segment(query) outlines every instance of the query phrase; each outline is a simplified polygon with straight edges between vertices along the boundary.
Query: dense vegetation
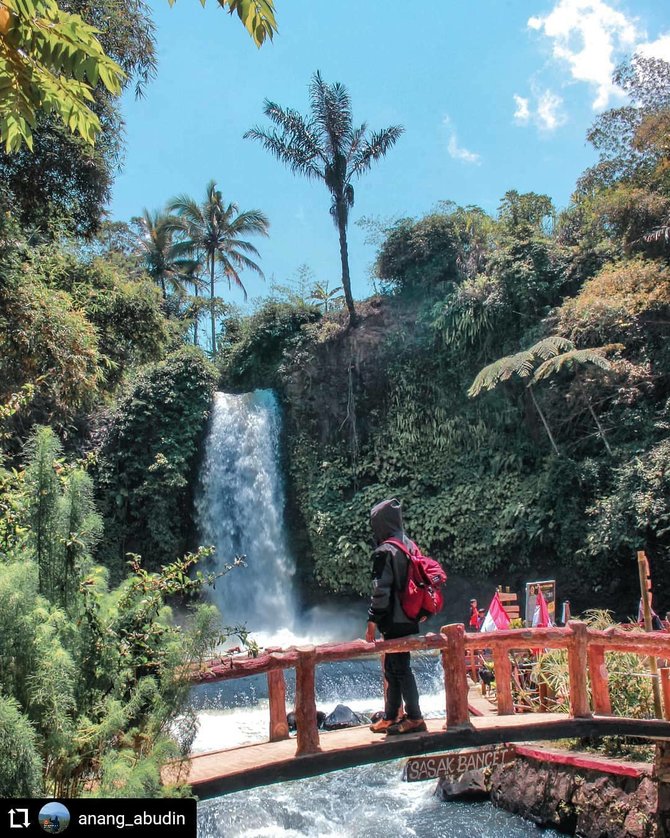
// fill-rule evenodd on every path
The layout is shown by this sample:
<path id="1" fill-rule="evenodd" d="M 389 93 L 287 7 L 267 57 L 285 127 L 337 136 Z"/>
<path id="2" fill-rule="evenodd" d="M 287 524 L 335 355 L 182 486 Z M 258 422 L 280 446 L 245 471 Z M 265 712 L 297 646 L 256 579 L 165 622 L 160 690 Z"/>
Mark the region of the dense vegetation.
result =
<path id="1" fill-rule="evenodd" d="M 311 569 L 318 584 L 334 591 L 366 592 L 369 583 L 367 511 L 376 500 L 392 494 L 404 499 L 409 527 L 428 552 L 445 560 L 452 572 L 471 578 L 489 576 L 513 585 L 530 573 L 558 575 L 561 592 L 581 608 L 597 602 L 630 614 L 635 610 L 635 549 L 648 550 L 659 591 L 669 583 L 668 370 L 670 171 L 666 119 L 670 104 L 670 67 L 662 61 L 636 58 L 616 76 L 631 95 L 632 106 L 599 116 L 590 135 L 602 159 L 579 180 L 571 205 L 559 214 L 547 196 L 507 192 L 494 219 L 479 209 L 445 203 L 421 219 L 404 219 L 384 230 L 374 272 L 382 294 L 358 306 L 362 323 L 352 330 L 337 311 L 312 324 L 289 323 L 286 310 L 271 301 L 231 333 L 222 361 L 225 380 L 241 385 L 279 384 L 287 410 L 292 485 L 311 551 Z M 273 350 L 267 354 L 267 335 L 273 335 Z"/>

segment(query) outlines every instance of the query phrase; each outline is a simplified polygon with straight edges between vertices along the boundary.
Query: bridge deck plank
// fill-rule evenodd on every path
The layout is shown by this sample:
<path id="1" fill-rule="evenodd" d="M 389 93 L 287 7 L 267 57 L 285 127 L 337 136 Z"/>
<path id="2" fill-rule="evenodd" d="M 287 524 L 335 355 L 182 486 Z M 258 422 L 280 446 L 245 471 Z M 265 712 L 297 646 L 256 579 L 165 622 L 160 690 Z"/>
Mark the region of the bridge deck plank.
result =
<path id="1" fill-rule="evenodd" d="M 670 722 L 655 720 L 636 720 L 607 717 L 573 719 L 565 714 L 544 713 L 540 714 L 520 714 L 503 717 L 492 716 L 472 717 L 470 726 L 444 731 L 444 719 L 427 720 L 428 733 L 389 737 L 372 734 L 366 726 L 322 734 L 320 739 L 321 753 L 295 757 L 296 739 L 250 745 L 195 755 L 190 758 L 187 780 L 196 795 L 203 799 L 257 786 L 309 777 L 344 768 L 457 748 L 473 747 L 510 741 L 518 742 L 579 736 L 622 735 L 670 738 Z"/>

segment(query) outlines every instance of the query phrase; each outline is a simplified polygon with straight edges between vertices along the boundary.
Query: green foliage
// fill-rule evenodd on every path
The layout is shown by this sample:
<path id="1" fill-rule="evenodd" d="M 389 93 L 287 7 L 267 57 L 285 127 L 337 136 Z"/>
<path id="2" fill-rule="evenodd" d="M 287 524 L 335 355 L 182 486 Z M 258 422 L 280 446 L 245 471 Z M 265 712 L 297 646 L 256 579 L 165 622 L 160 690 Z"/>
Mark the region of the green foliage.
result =
<path id="1" fill-rule="evenodd" d="M 668 169 L 668 122 L 670 118 L 670 64 L 660 59 L 644 56 L 638 53 L 616 70 L 612 79 L 630 95 L 630 105 L 606 111 L 597 118 L 588 135 L 588 139 L 600 153 L 600 163 L 586 172 L 582 180 L 582 188 L 588 184 L 607 185 L 620 180 L 627 180 L 653 187 L 667 185 Z"/>
<path id="2" fill-rule="evenodd" d="M 242 319 L 232 316 L 224 320 L 225 333 L 220 345 L 219 361 L 225 386 L 233 388 L 243 387 L 251 389 L 277 386 L 279 368 L 284 358 L 285 352 L 297 342 L 303 325 L 319 322 L 321 315 L 315 306 L 302 306 L 271 299 L 262 304 L 252 315 Z"/>
<path id="3" fill-rule="evenodd" d="M 650 674 L 645 672 L 642 660 L 638 655 L 610 652 L 606 652 L 606 659 L 610 697 L 613 715 L 631 718 L 655 718 Z M 545 652 L 540 656 L 537 667 L 538 678 L 550 686 L 559 700 L 557 708 L 567 710 L 570 690 L 567 655 L 564 651 L 551 650 Z M 588 626 L 597 630 L 605 630 L 621 626 L 612 619 L 611 611 L 592 609 L 585 612 L 581 617 Z M 612 753 L 621 752 L 614 741 L 603 742 L 603 750 Z"/>
<path id="4" fill-rule="evenodd" d="M 453 282 L 457 280 L 458 231 L 452 219 L 445 215 L 432 214 L 417 222 L 407 219 L 398 222 L 388 235 L 380 252 L 375 267 L 375 275 L 387 285 L 398 290 L 406 290 L 417 287 L 434 288 L 446 282 Z"/>
<path id="5" fill-rule="evenodd" d="M 33 150 L 33 132 L 39 113 L 55 112 L 66 128 L 92 145 L 101 129 L 100 117 L 91 106 L 94 101 L 93 89 L 100 83 L 113 95 L 120 95 L 125 74 L 124 69 L 105 53 L 106 44 L 98 39 L 99 30 L 85 22 L 80 16 L 61 9 L 53 0 L 6 0 L 0 13 L 0 88 L 4 91 L 0 110 L 0 138 L 8 152 L 18 151 L 23 143 Z M 216 0 L 222 8 L 238 16 L 258 47 L 277 32 L 273 0 Z"/>
<path id="6" fill-rule="evenodd" d="M 459 207 L 449 202 L 443 202 L 441 206 L 445 212 L 435 212 L 419 220 L 403 219 L 387 231 L 375 265 L 375 275 L 389 288 L 400 291 L 422 288 L 429 291 L 438 290 L 446 284 L 458 282 L 466 278 L 473 278 L 486 267 L 495 229 L 495 221 L 478 207 Z"/>
<path id="7" fill-rule="evenodd" d="M 70 131 L 78 134 L 91 145 L 100 129 L 100 119 L 90 107 L 93 97 L 92 90 L 100 81 L 112 95 L 119 95 L 124 74 L 120 66 L 106 56 L 96 36 L 97 31 L 78 16 L 62 11 L 53 0 L 6 0 L 2 10 L 5 16 L 0 33 L 0 88 L 3 92 L 0 109 L 0 138 L 9 153 L 18 150 L 24 142 L 32 149 L 32 131 L 38 111 L 54 111 Z"/>
<path id="8" fill-rule="evenodd" d="M 102 124 L 94 146 L 72 133 L 55 112 L 39 111 L 32 129 L 33 150 L 24 145 L 10 154 L 0 150 L 0 180 L 7 188 L 11 211 L 25 227 L 35 229 L 48 240 L 57 240 L 63 231 L 88 236 L 95 232 L 110 197 L 112 180 L 121 161 L 123 141 L 123 122 L 118 99 L 100 83 L 92 91 L 94 101 L 87 103 Z M 141 0 L 97 0 L 93 5 L 86 0 L 61 0 L 60 7 L 63 11 L 80 17 L 97 31 L 96 36 L 105 54 L 123 70 L 123 89 L 134 85 L 136 94 L 141 95 L 143 88 L 156 72 L 154 29 L 148 6 Z"/>
<path id="9" fill-rule="evenodd" d="M 21 797 L 38 797 L 42 791 L 42 761 L 38 751 L 35 731 L 15 700 L 0 694 L 0 798 Z"/>
<path id="10" fill-rule="evenodd" d="M 505 333 L 504 324 L 513 320 L 513 313 L 507 299 L 501 282 L 495 277 L 480 275 L 462 282 L 450 295 L 434 304 L 431 314 L 430 327 L 438 336 L 454 363 L 461 363 L 468 358 L 469 353 L 476 353 L 477 357 L 486 357 L 491 355 L 498 336 Z"/>
<path id="11" fill-rule="evenodd" d="M 38 568 L 40 593 L 50 601 L 66 609 L 72 601 L 78 580 L 101 533 L 102 521 L 94 509 L 92 481 L 88 474 L 77 468 L 65 472 L 62 459 L 62 448 L 51 428 L 37 427 L 26 448 L 31 464 L 25 469 L 23 513 L 25 519 L 26 545 L 31 552 Z"/>
<path id="12" fill-rule="evenodd" d="M 634 335 L 652 326 L 655 320 L 666 320 L 670 307 L 670 269 L 662 262 L 637 258 L 608 264 L 593 278 L 584 284 L 577 296 L 565 300 L 557 312 L 559 329 L 579 346 L 596 343 L 624 342 L 630 343 Z"/>
<path id="13" fill-rule="evenodd" d="M 598 498 L 588 511 L 591 519 L 584 552 L 602 565 L 623 560 L 637 550 L 646 548 L 651 556 L 663 558 L 670 547 L 670 474 L 668 470 L 670 459 L 670 443 L 666 438 L 647 450 L 622 462 L 613 472 L 610 491 Z M 658 562 L 658 570 L 661 581 L 656 584 L 667 584 L 668 573 L 665 562 Z"/>
<path id="14" fill-rule="evenodd" d="M 11 253 L 0 290 L 0 399 L 5 399 L 29 385 L 31 389 L 30 403 L 24 405 L 14 422 L 46 421 L 63 422 L 94 406 L 106 392 L 113 392 L 131 367 L 159 359 L 169 344 L 176 342 L 183 327 L 168 319 L 162 309 L 160 293 L 145 276 L 127 278 L 133 272 L 128 262 L 111 263 L 100 258 L 83 258 L 66 246 L 42 246 L 29 249 L 25 241 L 20 241 Z"/>
<path id="15" fill-rule="evenodd" d="M 0 555 L 0 756 L 0 794 L 6 796 L 46 794 L 57 797 L 74 797 L 93 793 L 103 796 L 174 796 L 185 792 L 177 763 L 168 783 L 160 774 L 167 761 L 187 754 L 195 731 L 195 716 L 186 705 L 191 684 L 182 677 L 185 661 L 203 661 L 231 629 L 222 629 L 220 613 L 212 606 L 195 606 L 204 586 L 215 580 L 197 569 L 198 563 L 212 552 L 210 547 L 174 560 L 153 574 L 144 569 L 138 556 L 131 561 L 131 573 L 116 590 L 108 590 L 106 569 L 94 565 L 91 553 L 101 522 L 92 502 L 90 480 L 79 465 L 66 463 L 59 457 L 60 447 L 50 429 L 38 429 L 30 447 L 27 468 L 10 489 L 23 516 L 23 526 L 7 540 Z M 185 609 L 176 626 L 167 602 L 175 600 Z M 43 543 L 48 535 L 54 544 Z"/>
<path id="16" fill-rule="evenodd" d="M 95 329 L 73 302 L 67 293 L 50 289 L 30 271 L 15 270 L 9 273 L 0 285 L 0 399 L 4 399 L 27 384 L 34 385 L 36 406 L 40 408 L 43 418 L 69 416 L 74 411 L 92 404 L 100 390 L 103 374 Z"/>
<path id="17" fill-rule="evenodd" d="M 217 375 L 198 349 L 184 348 L 170 355 L 166 360 L 147 367 L 137 376 L 130 391 L 120 402 L 101 450 L 97 483 L 105 525 L 105 535 L 100 551 L 101 560 L 119 579 L 127 552 L 140 552 L 151 569 L 169 562 L 185 550 L 190 514 L 190 482 Z"/>
<path id="18" fill-rule="evenodd" d="M 563 353 L 568 352 L 574 349 L 573 343 L 559 336 L 551 336 L 514 355 L 504 357 L 489 365 L 479 372 L 467 394 L 472 397 L 476 396 L 483 390 L 493 389 L 499 382 L 508 380 L 513 376 L 528 380 L 532 376 L 538 360 L 547 361 Z"/>
<path id="19" fill-rule="evenodd" d="M 333 289 L 329 289 L 329 283 L 326 281 L 325 283 L 317 282 L 313 285 L 310 291 L 309 300 L 316 304 L 326 315 L 329 310 L 338 309 L 342 307 L 344 300 L 344 296 L 339 292 L 343 291 L 341 286 L 337 286 Z"/>
<path id="20" fill-rule="evenodd" d="M 231 15 L 236 14 L 254 41 L 257 47 L 261 47 L 266 39 L 272 40 L 277 28 L 274 10 L 274 0 L 217 0 L 218 4 Z M 172 7 L 177 0 L 168 0 Z M 202 6 L 205 6 L 206 0 L 200 0 Z"/>

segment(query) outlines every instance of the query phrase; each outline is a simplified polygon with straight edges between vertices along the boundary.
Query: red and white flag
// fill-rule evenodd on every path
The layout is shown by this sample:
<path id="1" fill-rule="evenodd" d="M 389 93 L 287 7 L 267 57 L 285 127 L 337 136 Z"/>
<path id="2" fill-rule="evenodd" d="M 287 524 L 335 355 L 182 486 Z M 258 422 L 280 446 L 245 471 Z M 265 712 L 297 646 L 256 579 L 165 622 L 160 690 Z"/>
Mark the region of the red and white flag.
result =
<path id="1" fill-rule="evenodd" d="M 510 620 L 501 603 L 498 593 L 496 592 L 492 600 L 487 614 L 480 629 L 481 632 L 486 632 L 507 629 L 510 627 Z"/>
<path id="2" fill-rule="evenodd" d="M 532 627 L 551 627 L 552 623 L 550 618 L 547 604 L 540 587 L 538 585 L 538 590 L 535 608 L 532 621 Z"/>

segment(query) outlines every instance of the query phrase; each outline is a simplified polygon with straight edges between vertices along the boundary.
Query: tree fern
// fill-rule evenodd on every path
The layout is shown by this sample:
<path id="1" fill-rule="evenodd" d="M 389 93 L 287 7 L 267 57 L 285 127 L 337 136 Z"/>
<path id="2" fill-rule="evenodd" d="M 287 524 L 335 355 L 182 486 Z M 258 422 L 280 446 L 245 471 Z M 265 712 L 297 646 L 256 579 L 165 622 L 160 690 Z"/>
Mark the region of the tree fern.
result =
<path id="1" fill-rule="evenodd" d="M 578 350 L 574 348 L 548 359 L 542 363 L 535 372 L 532 383 L 545 379 L 559 372 L 565 368 L 574 368 L 575 377 L 588 409 L 596 425 L 601 438 L 609 455 L 613 454 L 604 429 L 595 411 L 581 379 L 577 372 L 577 368 L 586 364 L 592 364 L 606 371 L 611 370 L 612 365 L 602 353 L 611 347 L 601 347 L 596 349 L 590 348 Z"/>
<path id="2" fill-rule="evenodd" d="M 492 390 L 502 381 L 507 381 L 513 376 L 529 380 L 527 385 L 531 399 L 539 415 L 555 453 L 559 455 L 559 451 L 548 423 L 534 395 L 533 386 L 537 382 L 554 374 L 563 368 L 592 363 L 608 371 L 612 367 L 599 349 L 586 349 L 578 350 L 571 341 L 557 334 L 543 339 L 527 349 L 513 355 L 503 357 L 481 370 L 468 391 L 469 397 L 475 397 L 483 390 Z M 612 453 L 603 428 L 596 415 L 580 380 L 577 379 L 590 412 L 595 421 L 608 453 Z M 534 370 L 537 361 L 543 362 Z"/>
<path id="3" fill-rule="evenodd" d="M 515 354 L 501 358 L 481 370 L 468 391 L 469 397 L 475 397 L 483 390 L 490 390 L 494 388 L 502 381 L 509 380 L 513 375 L 522 378 L 530 378 L 533 373 L 534 367 L 538 359 L 548 362 L 566 351 L 570 352 L 574 350 L 574 344 L 569 340 L 559 336 L 551 336 L 536 343 L 528 349 Z"/>

